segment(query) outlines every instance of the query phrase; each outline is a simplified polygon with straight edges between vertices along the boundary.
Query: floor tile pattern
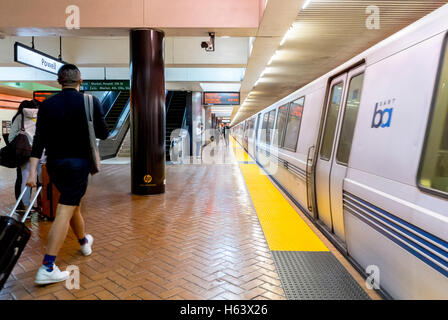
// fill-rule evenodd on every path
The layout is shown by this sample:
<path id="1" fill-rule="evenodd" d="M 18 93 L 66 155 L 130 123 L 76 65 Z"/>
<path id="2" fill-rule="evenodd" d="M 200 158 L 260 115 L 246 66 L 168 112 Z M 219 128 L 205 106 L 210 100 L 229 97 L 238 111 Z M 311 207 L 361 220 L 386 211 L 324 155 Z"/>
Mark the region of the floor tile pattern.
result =
<path id="1" fill-rule="evenodd" d="M 167 165 L 167 192 L 161 195 L 147 196 L 130 195 L 130 167 L 126 164 L 104 165 L 102 173 L 92 178 L 82 208 L 88 231 L 95 236 L 94 253 L 88 257 L 83 257 L 79 251 L 79 246 L 71 230 L 56 263 L 64 270 L 68 265 L 78 265 L 80 272 L 80 289 L 68 290 L 63 283 L 37 288 L 32 282 L 41 263 L 50 223 L 33 217 L 27 224 L 32 230 L 32 236 L 4 289 L 0 293 L 0 299 L 286 299 L 273 259 L 244 183 L 238 164 L 235 160 L 232 164 L 215 164 Z M 14 170 L 0 168 L 0 214 L 5 214 L 12 205 Z"/>

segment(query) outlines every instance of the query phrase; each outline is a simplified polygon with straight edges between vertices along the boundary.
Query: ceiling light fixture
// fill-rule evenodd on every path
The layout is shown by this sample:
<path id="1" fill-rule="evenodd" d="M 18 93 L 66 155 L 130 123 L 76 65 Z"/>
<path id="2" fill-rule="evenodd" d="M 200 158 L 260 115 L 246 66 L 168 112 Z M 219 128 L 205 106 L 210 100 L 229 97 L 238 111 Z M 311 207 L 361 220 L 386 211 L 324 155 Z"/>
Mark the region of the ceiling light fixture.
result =
<path id="1" fill-rule="evenodd" d="M 273 61 L 277 53 L 277 50 L 272 56 L 269 61 L 267 65 L 269 66 L 269 64 L 270 66 Z"/>
<path id="2" fill-rule="evenodd" d="M 294 27 L 294 24 L 292 24 L 287 31 L 283 37 L 280 43 L 280 46 L 282 46 L 290 35 Z"/>
<path id="3" fill-rule="evenodd" d="M 306 0 L 302 7 L 302 9 L 306 9 L 311 2 L 313 0 Z"/>

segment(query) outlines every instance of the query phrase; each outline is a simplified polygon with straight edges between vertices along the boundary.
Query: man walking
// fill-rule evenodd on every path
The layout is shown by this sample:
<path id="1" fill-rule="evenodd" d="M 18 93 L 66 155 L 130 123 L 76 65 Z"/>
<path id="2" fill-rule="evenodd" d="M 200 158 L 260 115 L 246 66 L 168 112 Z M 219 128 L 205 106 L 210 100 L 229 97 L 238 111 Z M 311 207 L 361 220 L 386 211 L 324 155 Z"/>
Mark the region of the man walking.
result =
<path id="1" fill-rule="evenodd" d="M 35 187 L 37 180 L 37 165 L 45 148 L 47 159 L 47 169 L 51 179 L 60 193 L 60 197 L 55 219 L 50 230 L 43 264 L 37 273 L 35 283 L 40 285 L 63 281 L 67 279 L 70 274 L 66 271 L 60 271 L 55 264 L 55 259 L 66 237 L 69 225 L 77 237 L 81 246 L 81 251 L 86 257 L 92 253 L 93 236 L 85 233 L 85 225 L 80 210 L 80 202 L 86 191 L 88 182 L 90 146 L 89 141 L 89 134 L 83 94 L 79 93 L 79 87 L 82 82 L 80 71 L 75 65 L 65 64 L 58 72 L 58 82 L 62 87 L 62 91 L 42 103 L 38 113 L 36 129 L 30 161 L 30 172 L 27 182 L 28 186 Z M 98 99 L 93 97 L 95 137 L 105 140 L 109 134 L 108 128 L 104 118 L 101 104 Z"/>
<path id="2" fill-rule="evenodd" d="M 224 132 L 224 136 L 226 144 L 227 147 L 229 144 L 230 128 L 227 123 L 224 127 L 223 132 Z"/>

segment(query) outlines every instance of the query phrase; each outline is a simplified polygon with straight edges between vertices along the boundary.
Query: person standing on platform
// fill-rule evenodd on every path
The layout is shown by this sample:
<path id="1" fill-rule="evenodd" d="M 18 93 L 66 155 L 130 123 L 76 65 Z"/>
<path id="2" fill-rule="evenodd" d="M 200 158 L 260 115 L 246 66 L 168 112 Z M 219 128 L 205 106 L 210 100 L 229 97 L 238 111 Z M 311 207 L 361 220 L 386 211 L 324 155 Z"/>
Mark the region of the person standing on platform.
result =
<path id="1" fill-rule="evenodd" d="M 62 88 L 61 92 L 44 101 L 39 109 L 37 120 L 37 124 L 30 161 L 30 170 L 27 185 L 35 188 L 37 177 L 37 165 L 45 148 L 47 159 L 46 165 L 50 178 L 60 193 L 60 198 L 56 212 L 56 216 L 49 233 L 43 264 L 37 272 L 35 283 L 40 285 L 63 281 L 69 278 L 69 271 L 60 271 L 55 264 L 56 257 L 63 244 L 70 226 L 78 239 L 83 255 L 88 256 L 92 251 L 93 237 L 89 234 L 85 234 L 85 225 L 80 209 L 80 202 L 86 191 L 88 183 L 90 148 L 89 132 L 83 94 L 79 92 L 79 87 L 82 82 L 80 71 L 75 65 L 67 64 L 58 69 L 58 81 Z M 104 119 L 101 103 L 97 98 L 93 97 L 94 118 L 93 120 L 96 138 L 105 140 L 109 134 L 108 127 Z"/>
<path id="2" fill-rule="evenodd" d="M 220 134 L 221 132 L 219 123 L 218 125 L 217 123 L 215 131 L 216 135 L 216 145 L 219 145 L 220 139 Z"/>
<path id="3" fill-rule="evenodd" d="M 223 139 L 224 139 L 225 135 L 224 137 L 224 126 L 223 122 L 220 126 L 220 133 Z"/>
<path id="4" fill-rule="evenodd" d="M 19 134 L 22 128 L 22 125 L 29 142 L 32 146 L 36 127 L 37 116 L 39 104 L 36 100 L 23 100 L 20 104 L 17 112 L 13 118 L 10 132 L 8 136 L 8 142 L 11 143 Z M 17 177 L 15 187 L 15 195 L 17 199 L 26 187 L 26 182 L 28 177 L 30 162 L 28 161 L 22 165 L 17 167 Z M 31 201 L 31 190 L 27 190 L 17 211 L 25 212 L 29 206 Z M 41 165 L 40 166 L 40 161 L 37 168 L 38 174 L 40 174 Z"/>
<path id="5" fill-rule="evenodd" d="M 230 129 L 228 125 L 226 124 L 224 127 L 223 131 L 226 144 L 227 147 L 229 144 L 229 139 Z"/>

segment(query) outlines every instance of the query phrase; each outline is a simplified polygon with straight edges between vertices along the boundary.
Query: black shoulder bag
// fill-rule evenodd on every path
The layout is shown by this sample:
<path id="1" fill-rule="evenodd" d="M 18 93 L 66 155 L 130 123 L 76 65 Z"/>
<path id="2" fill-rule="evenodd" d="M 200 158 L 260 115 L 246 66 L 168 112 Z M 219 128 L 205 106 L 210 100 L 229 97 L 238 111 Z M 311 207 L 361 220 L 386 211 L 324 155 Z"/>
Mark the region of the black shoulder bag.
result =
<path id="1" fill-rule="evenodd" d="M 22 112 L 21 119 L 21 128 L 19 134 L 5 147 L 0 150 L 0 165 L 10 168 L 14 168 L 18 167 L 22 165 L 28 161 L 31 155 L 32 146 L 30 144 L 27 136 L 25 131 L 24 122 L 24 115 Z"/>

